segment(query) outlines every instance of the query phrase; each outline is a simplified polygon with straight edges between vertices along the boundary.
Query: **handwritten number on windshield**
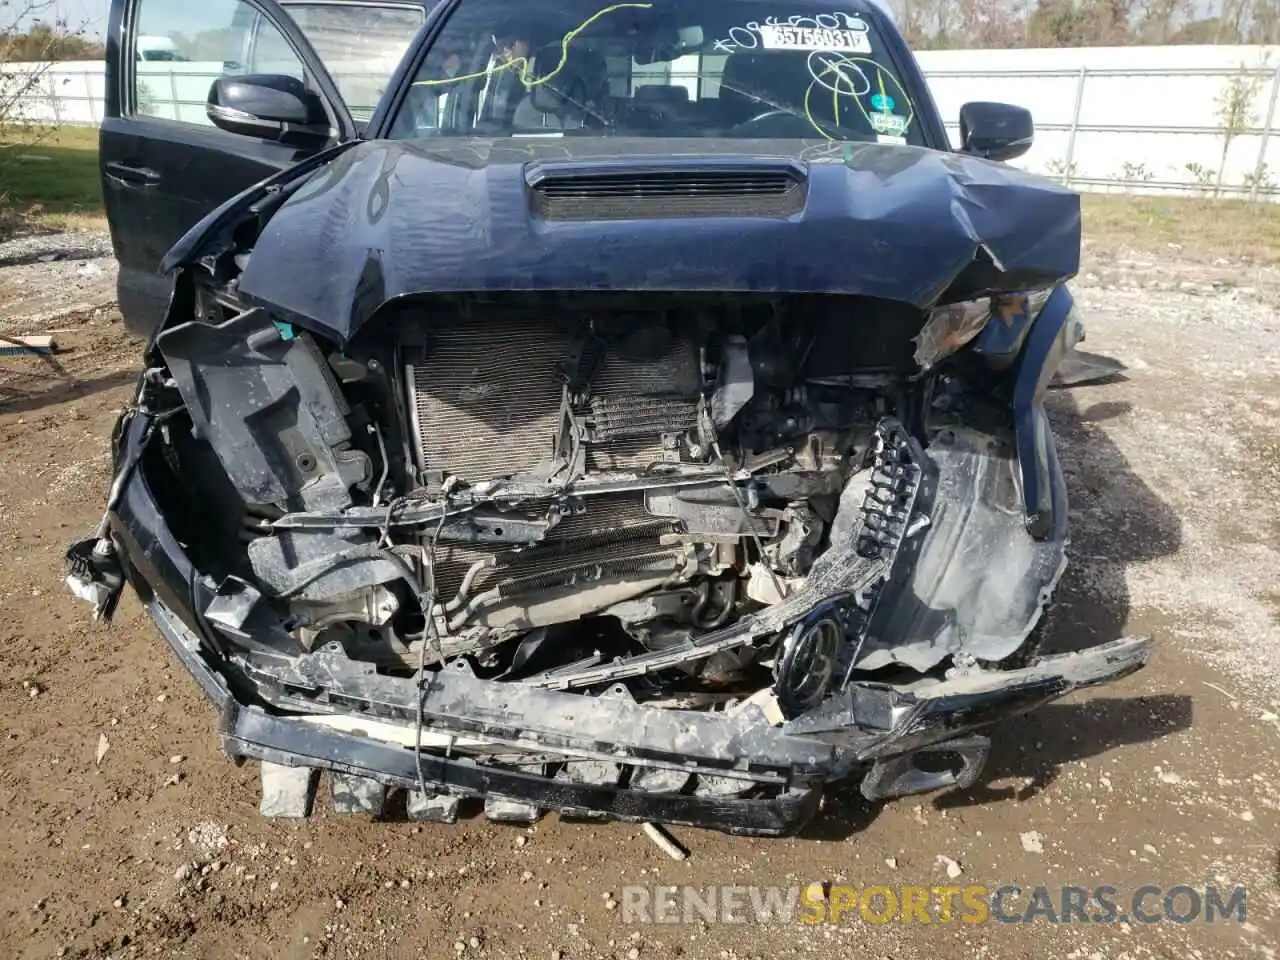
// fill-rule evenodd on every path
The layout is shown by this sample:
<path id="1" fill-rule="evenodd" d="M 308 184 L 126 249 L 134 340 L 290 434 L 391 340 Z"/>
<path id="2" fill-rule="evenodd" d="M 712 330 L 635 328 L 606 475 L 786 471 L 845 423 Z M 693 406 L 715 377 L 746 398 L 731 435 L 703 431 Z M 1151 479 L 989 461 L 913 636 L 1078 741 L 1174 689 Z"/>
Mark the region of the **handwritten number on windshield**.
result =
<path id="1" fill-rule="evenodd" d="M 726 37 L 713 43 L 713 52 L 729 54 L 737 50 L 755 50 L 761 46 L 761 39 L 764 29 L 778 27 L 820 29 L 842 29 L 867 32 L 867 24 L 859 17 L 840 12 L 817 14 L 813 16 L 795 15 L 783 20 L 773 16 L 766 17 L 763 22 L 753 21 L 728 29 Z"/>

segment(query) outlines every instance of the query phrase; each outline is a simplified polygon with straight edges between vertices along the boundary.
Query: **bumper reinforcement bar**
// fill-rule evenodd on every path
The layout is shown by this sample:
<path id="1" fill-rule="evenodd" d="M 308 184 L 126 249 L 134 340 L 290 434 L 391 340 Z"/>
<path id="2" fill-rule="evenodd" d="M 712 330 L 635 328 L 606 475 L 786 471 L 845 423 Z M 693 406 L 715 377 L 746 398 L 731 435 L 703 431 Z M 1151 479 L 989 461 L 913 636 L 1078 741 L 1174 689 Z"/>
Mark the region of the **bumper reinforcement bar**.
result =
<path id="1" fill-rule="evenodd" d="M 779 836 L 796 832 L 817 813 L 824 784 L 863 774 L 863 794 L 877 800 L 951 786 L 970 787 L 980 774 L 988 743 L 978 731 L 1077 689 L 1113 681 L 1142 667 L 1150 640 L 1130 637 L 1079 652 L 1043 658 L 1029 667 L 1006 671 L 970 671 L 915 691 L 857 682 L 797 719 L 774 727 L 754 711 L 732 716 L 652 709 L 620 696 L 587 696 L 480 680 L 468 673 L 444 671 L 424 689 L 428 702 L 435 693 L 433 732 L 484 738 L 561 755 L 568 764 L 608 762 L 631 769 L 630 782 L 639 783 L 638 773 L 674 769 L 739 782 L 732 794 L 634 789 L 623 772 L 609 783 L 541 774 L 542 766 L 516 766 L 422 751 L 419 759 L 409 746 L 359 734 L 360 719 L 401 721 L 402 709 L 419 695 L 416 682 L 384 677 L 342 677 L 322 656 L 299 674 L 291 663 L 260 664 L 238 678 L 259 688 L 306 680 L 288 692 L 295 715 L 280 715 L 232 697 L 227 677 L 206 658 L 196 637 L 160 602 L 147 605 L 170 646 L 222 712 L 221 742 L 228 755 L 297 770 L 320 770 L 416 792 L 424 785 L 441 798 L 473 797 L 575 816 L 583 814 L 629 821 L 653 821 L 711 828 L 742 835 Z M 959 757 L 959 771 L 930 774 L 913 762 L 928 753 Z M 564 718 L 589 731 L 590 746 L 565 735 Z M 313 722 L 335 714 L 351 720 L 352 733 Z M 681 719 L 695 720 L 696 731 L 679 731 Z M 306 711 L 304 697 L 319 696 Z"/>

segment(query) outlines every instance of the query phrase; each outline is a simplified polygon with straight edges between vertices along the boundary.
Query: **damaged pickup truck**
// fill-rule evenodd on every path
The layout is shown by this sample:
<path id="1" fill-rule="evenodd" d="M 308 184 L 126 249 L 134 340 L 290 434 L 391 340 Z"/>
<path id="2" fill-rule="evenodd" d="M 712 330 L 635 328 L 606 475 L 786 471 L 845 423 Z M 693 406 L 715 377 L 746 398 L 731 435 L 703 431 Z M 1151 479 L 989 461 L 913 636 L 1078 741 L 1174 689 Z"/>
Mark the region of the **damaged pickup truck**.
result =
<path id="1" fill-rule="evenodd" d="M 109 618 L 126 583 L 134 588 L 171 648 L 221 710 L 220 741 L 230 757 L 262 761 L 265 814 L 306 815 L 322 770 L 339 809 L 380 812 L 390 787 L 406 791 L 409 816 L 453 821 L 464 798 L 481 798 L 491 819 L 528 821 L 543 813 L 702 825 L 741 834 L 784 835 L 804 826 L 834 783 L 878 799 L 976 782 L 995 726 L 1077 688 L 1112 681 L 1145 664 L 1147 639 L 1122 639 L 1071 654 L 1041 656 L 1042 617 L 1065 566 L 1068 502 L 1043 395 L 1084 332 L 1065 283 L 1079 268 L 1078 195 L 1001 163 L 1030 147 L 1031 117 L 1007 104 L 967 103 L 954 151 L 915 61 L 885 11 L 865 0 L 524 1 L 514 21 L 509 0 L 446 0 L 428 14 L 370 119 L 356 123 L 296 16 L 267 0 L 233 4 L 298 59 L 300 73 L 254 68 L 252 54 L 228 58 L 208 93 L 206 124 L 143 111 L 130 48 L 153 0 L 116 0 L 110 33 L 110 98 L 101 149 L 127 323 L 148 340 L 136 392 L 114 435 L 115 476 L 101 528 L 69 548 L 69 586 Z M 172 226 L 162 299 L 138 232 Z M 210 203 L 210 182 L 237 196 Z"/>

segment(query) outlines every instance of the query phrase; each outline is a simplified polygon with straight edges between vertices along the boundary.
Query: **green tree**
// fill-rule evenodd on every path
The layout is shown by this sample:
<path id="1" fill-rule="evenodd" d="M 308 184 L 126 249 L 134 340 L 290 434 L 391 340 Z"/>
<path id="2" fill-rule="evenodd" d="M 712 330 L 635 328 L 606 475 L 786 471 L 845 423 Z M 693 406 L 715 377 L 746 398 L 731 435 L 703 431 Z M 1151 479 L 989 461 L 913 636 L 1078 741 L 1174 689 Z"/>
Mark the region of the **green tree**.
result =
<path id="1" fill-rule="evenodd" d="M 1038 0 L 1028 23 L 1028 38 L 1031 46 L 1042 47 L 1072 47 L 1085 45 L 1088 39 L 1090 27 L 1085 10 L 1071 0 Z"/>
<path id="2" fill-rule="evenodd" d="M 67 29 L 65 25 L 37 22 L 24 32 L 12 30 L 0 32 L 0 63 L 13 62 L 37 62 L 100 59 L 106 54 L 103 45 Z"/>

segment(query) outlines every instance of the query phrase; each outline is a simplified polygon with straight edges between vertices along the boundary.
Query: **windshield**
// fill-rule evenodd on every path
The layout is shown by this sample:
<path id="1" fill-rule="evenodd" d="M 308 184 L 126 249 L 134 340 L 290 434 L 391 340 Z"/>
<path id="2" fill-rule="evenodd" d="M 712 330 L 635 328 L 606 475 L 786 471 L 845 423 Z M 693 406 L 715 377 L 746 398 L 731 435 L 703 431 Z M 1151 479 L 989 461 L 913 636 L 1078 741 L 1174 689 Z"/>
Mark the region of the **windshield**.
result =
<path id="1" fill-rule="evenodd" d="M 652 0 L 606 4 L 584 0 L 525 0 L 517 7 L 508 0 L 462 0 L 432 45 L 392 126 L 393 138 L 570 136 L 815 138 L 923 144 L 913 104 L 871 18 L 841 4 L 750 0 Z"/>

